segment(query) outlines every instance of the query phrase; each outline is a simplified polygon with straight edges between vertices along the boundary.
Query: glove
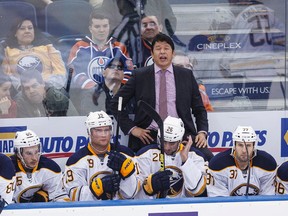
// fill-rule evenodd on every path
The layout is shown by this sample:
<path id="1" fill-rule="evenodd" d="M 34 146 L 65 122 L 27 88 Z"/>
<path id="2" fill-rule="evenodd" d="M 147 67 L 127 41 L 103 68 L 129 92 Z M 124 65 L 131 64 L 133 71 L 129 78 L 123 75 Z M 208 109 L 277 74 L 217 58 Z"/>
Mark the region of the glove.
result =
<path id="1" fill-rule="evenodd" d="M 108 193 L 112 194 L 118 191 L 119 190 L 120 182 L 121 179 L 119 175 L 115 174 L 106 175 L 106 176 L 102 178 L 96 178 L 96 180 L 92 181 L 91 186 L 90 184 L 90 189 L 94 196 L 98 199 L 108 199 L 108 197 L 106 193 Z"/>
<path id="2" fill-rule="evenodd" d="M 118 152 L 114 151 L 110 151 L 109 153 L 108 151 L 108 159 L 107 166 L 116 171 L 119 171 L 121 176 L 123 180 L 124 179 L 130 176 L 134 173 L 135 169 L 135 165 L 131 158 L 127 158 L 122 154 Z"/>
<path id="3" fill-rule="evenodd" d="M 151 196 L 159 192 L 167 190 L 170 188 L 170 176 L 173 174 L 172 171 L 168 170 L 163 170 L 165 171 L 159 171 L 155 173 L 148 176 L 145 180 L 143 184 L 143 188 L 145 193 L 150 196 Z"/>
<path id="4" fill-rule="evenodd" d="M 43 190 L 38 190 L 40 191 L 35 192 L 32 198 L 29 202 L 49 202 L 49 197 L 47 192 Z"/>
<path id="5" fill-rule="evenodd" d="M 0 215 L 4 207 L 8 204 L 4 199 L 4 198 L 1 197 L 1 194 L 0 197 Z"/>

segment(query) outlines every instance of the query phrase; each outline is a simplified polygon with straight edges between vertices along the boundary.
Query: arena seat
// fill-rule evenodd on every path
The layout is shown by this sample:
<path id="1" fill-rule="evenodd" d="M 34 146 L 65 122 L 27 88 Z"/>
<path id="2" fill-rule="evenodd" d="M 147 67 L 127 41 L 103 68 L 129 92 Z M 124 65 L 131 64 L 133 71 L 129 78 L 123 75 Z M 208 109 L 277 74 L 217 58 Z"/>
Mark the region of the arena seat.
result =
<path id="1" fill-rule="evenodd" d="M 35 26 L 37 26 L 37 22 L 36 11 L 35 7 L 32 4 L 24 2 L 12 1 L 3 1 L 5 2 L 0 2 L 0 30 L 1 28 L 0 35 L 0 39 L 4 39 L 6 37 L 10 30 L 12 25 L 16 18 L 22 17 L 26 17 L 34 21 Z"/>
<path id="2" fill-rule="evenodd" d="M 56 38 L 64 37 L 67 36 L 89 34 L 88 23 L 89 25 L 89 16 L 93 9 L 92 5 L 87 2 L 83 1 L 71 0 L 63 0 L 59 1 L 56 1 L 46 6 L 45 11 L 45 31 L 49 34 Z"/>

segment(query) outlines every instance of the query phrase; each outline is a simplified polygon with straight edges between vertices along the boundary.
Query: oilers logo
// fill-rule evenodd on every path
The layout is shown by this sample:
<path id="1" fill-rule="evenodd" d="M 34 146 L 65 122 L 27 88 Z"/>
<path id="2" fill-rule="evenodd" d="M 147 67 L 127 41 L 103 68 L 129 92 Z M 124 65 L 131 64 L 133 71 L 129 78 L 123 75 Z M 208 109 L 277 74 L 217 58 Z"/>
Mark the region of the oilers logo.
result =
<path id="1" fill-rule="evenodd" d="M 34 69 L 42 73 L 43 67 L 41 60 L 37 57 L 32 55 L 29 56 L 25 56 L 21 58 L 18 62 L 17 67 L 17 72 L 20 74 L 24 72 L 29 69 Z"/>
<path id="2" fill-rule="evenodd" d="M 231 192 L 230 196 L 242 196 L 246 195 L 247 186 L 246 182 L 245 184 L 242 184 L 237 187 Z M 259 194 L 260 189 L 254 185 L 253 184 L 249 184 L 248 195 L 250 196 L 254 196 Z"/>
<path id="3" fill-rule="evenodd" d="M 98 56 L 94 58 L 89 62 L 89 64 L 87 70 L 89 78 L 95 82 L 99 84 L 101 84 L 104 82 L 103 71 L 105 66 L 109 59 L 109 57 L 103 56 Z"/>
<path id="4" fill-rule="evenodd" d="M 173 173 L 171 177 L 170 178 L 170 189 L 168 191 L 168 196 L 173 197 L 174 197 L 181 193 L 182 191 L 184 181 L 182 172 L 178 167 L 174 166 L 167 166 L 166 169 L 169 169 Z"/>

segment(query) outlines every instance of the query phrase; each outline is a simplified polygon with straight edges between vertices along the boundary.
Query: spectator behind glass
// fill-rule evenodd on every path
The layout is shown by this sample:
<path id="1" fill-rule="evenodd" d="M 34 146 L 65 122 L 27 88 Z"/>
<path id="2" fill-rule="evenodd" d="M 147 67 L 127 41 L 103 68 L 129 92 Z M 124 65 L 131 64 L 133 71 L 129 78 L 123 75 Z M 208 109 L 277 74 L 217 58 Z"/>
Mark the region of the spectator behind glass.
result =
<path id="1" fill-rule="evenodd" d="M 40 32 L 36 29 L 34 23 L 30 20 L 26 18 L 16 19 L 16 23 L 12 26 L 11 31 L 6 40 L 2 45 L 1 53 L 4 53 L 4 58 L 2 63 L 3 71 L 10 75 L 13 81 L 13 86 L 18 90 L 20 86 L 20 75 L 25 73 L 28 69 L 33 69 L 39 71 L 42 75 L 44 81 L 51 85 L 59 86 L 63 87 L 65 83 L 66 77 L 66 71 L 65 66 L 59 51 L 55 49 L 51 42 Z"/>
<path id="2" fill-rule="evenodd" d="M 125 45 L 114 40 L 108 40 L 108 36 L 110 32 L 110 26 L 108 18 L 95 11 L 90 14 L 89 29 L 91 33 L 91 38 L 87 36 L 86 38 L 76 43 L 71 50 L 67 64 L 74 68 L 74 74 L 71 87 L 75 89 L 77 95 L 76 100 L 79 102 L 78 109 L 81 115 L 86 115 L 93 110 L 105 110 L 103 95 L 105 98 L 105 95 L 101 94 L 103 82 L 104 82 L 103 73 L 103 69 L 110 58 L 114 57 L 120 59 L 124 64 L 124 77 L 123 82 L 126 82 L 130 75 L 133 68 L 133 64 L 129 56 Z"/>
<path id="3" fill-rule="evenodd" d="M 159 17 L 159 22 L 164 24 L 163 32 L 167 33 L 171 36 L 173 35 L 176 28 L 176 18 L 170 5 L 167 0 L 128 0 L 130 1 L 122 0 L 105 0 L 100 8 L 99 13 L 103 13 L 108 14 L 110 22 L 111 22 L 112 36 L 118 40 L 126 45 L 129 52 L 130 56 L 133 60 L 133 63 L 139 67 L 144 65 L 140 65 L 142 61 L 142 49 L 140 41 L 141 33 L 141 29 L 140 25 L 141 19 L 144 15 L 149 16 L 155 16 Z"/>
<path id="4" fill-rule="evenodd" d="M 178 50 L 179 51 L 175 51 L 175 54 L 172 61 L 174 65 L 183 67 L 188 69 L 193 70 L 193 66 L 188 55 L 187 54 L 183 52 Z M 214 110 L 211 103 L 206 91 L 206 89 L 202 81 L 196 78 L 199 88 L 199 92 L 200 92 L 203 103 L 204 106 L 207 111 L 214 111 Z"/>
<path id="5" fill-rule="evenodd" d="M 9 76 L 8 75 L 3 73 L 1 69 L 0 71 L 0 118 L 15 118 L 17 115 L 17 106 L 15 101 L 11 99 L 10 93 L 12 85 L 12 82 Z"/>
<path id="6" fill-rule="evenodd" d="M 111 114 L 111 100 L 118 91 L 124 84 L 123 83 L 124 75 L 125 77 L 124 71 L 124 67 L 125 63 L 121 59 L 111 58 L 107 63 L 105 67 L 103 72 L 104 82 L 103 88 L 105 93 L 106 93 L 106 113 L 110 115 Z M 129 104 L 126 108 L 127 112 L 131 114 L 133 114 L 135 105 L 134 104 L 134 100 L 131 100 Z"/>
<path id="7" fill-rule="evenodd" d="M 143 60 L 142 61 L 138 67 L 143 66 L 147 66 L 153 64 L 153 60 L 151 54 L 152 42 L 155 36 L 162 31 L 163 28 L 162 24 L 159 23 L 159 19 L 155 16 L 151 16 L 153 15 L 149 16 L 144 16 L 141 20 L 141 35 L 142 41 L 141 39 L 142 45 L 142 56 Z"/>
<path id="8" fill-rule="evenodd" d="M 139 13 L 139 8 L 136 7 L 136 0 L 129 0 L 131 1 L 123 0 L 105 0 L 100 8 L 99 12 L 106 12 L 109 14 L 109 18 L 111 25 L 111 30 L 118 26 L 125 17 L 130 17 L 132 22 L 133 17 L 137 16 L 137 10 Z M 140 0 L 143 10 L 142 15 L 148 15 L 146 16 L 154 15 L 160 18 L 159 22 L 165 24 L 163 31 L 164 33 L 168 33 L 167 26 L 164 21 L 168 20 L 170 23 L 172 28 L 172 32 L 174 32 L 176 28 L 176 23 L 177 21 L 169 2 L 170 1 L 164 0 Z M 138 22 L 140 21 L 138 18 Z"/>
<path id="9" fill-rule="evenodd" d="M 239 45 L 234 49 L 227 49 L 227 56 L 224 57 L 220 67 L 234 76 L 252 77 L 267 76 L 275 76 L 279 75 L 279 68 L 285 50 L 285 25 L 279 20 L 275 11 L 266 6 L 261 1 L 243 0 L 229 0 L 230 4 L 234 10 L 233 11 L 235 15 L 235 20 L 231 28 L 231 41 Z"/>
<path id="10" fill-rule="evenodd" d="M 67 97 L 61 90 L 51 86 L 46 89 L 45 83 L 42 78 L 41 74 L 35 70 L 27 70 L 25 74 L 21 76 L 21 85 L 22 91 L 17 94 L 15 98 L 17 105 L 18 109 L 18 113 L 17 117 L 23 118 L 24 117 L 34 117 L 57 116 L 67 116 L 65 115 L 73 116 L 78 114 L 75 108 L 72 103 Z"/>

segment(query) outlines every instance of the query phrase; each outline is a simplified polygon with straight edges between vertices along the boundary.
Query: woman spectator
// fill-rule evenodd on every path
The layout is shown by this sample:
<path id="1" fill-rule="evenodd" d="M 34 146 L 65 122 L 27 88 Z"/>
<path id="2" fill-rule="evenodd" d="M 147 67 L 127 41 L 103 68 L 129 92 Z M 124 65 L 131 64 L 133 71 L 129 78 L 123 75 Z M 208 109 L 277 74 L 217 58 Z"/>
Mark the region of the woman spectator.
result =
<path id="1" fill-rule="evenodd" d="M 62 59 L 60 52 L 54 48 L 51 42 L 39 31 L 35 27 L 33 21 L 27 18 L 22 18 L 17 20 L 13 26 L 12 26 L 10 34 L 2 45 L 2 49 L 1 50 L 3 57 L 2 67 L 7 74 L 11 75 L 12 82 L 14 87 L 18 90 L 20 86 L 20 75 L 24 73 L 28 69 L 36 69 L 41 73 L 44 80 L 46 82 L 50 85 L 62 86 L 65 84 L 65 80 L 66 72 L 65 65 Z"/>
<path id="2" fill-rule="evenodd" d="M 17 108 L 16 103 L 15 101 L 11 99 L 10 94 L 12 83 L 10 77 L 2 72 L 1 70 L 0 72 L 0 118 L 12 118 L 16 117 L 17 113 Z"/>

